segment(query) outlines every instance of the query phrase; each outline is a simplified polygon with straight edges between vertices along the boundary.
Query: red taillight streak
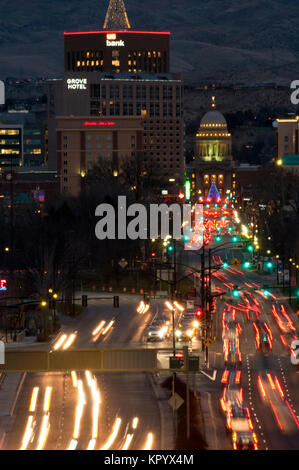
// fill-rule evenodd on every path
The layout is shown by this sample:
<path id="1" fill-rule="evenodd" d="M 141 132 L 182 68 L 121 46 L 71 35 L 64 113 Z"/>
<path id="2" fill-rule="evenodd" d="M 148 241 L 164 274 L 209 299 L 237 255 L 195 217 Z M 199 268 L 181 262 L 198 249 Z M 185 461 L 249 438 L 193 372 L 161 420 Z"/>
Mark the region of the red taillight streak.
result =
<path id="1" fill-rule="evenodd" d="M 270 328 L 269 327 L 265 321 L 265 326 L 268 332 L 271 339 L 272 340 L 273 336 L 272 338 L 272 333 Z"/>
<path id="2" fill-rule="evenodd" d="M 286 403 L 291 414 L 294 420 L 297 427 L 298 429 L 299 427 L 299 423 L 297 418 L 288 402 L 289 401 L 285 401 L 285 403 Z"/>
<path id="3" fill-rule="evenodd" d="M 269 400 L 274 414 L 277 422 L 281 430 L 283 430 L 283 427 L 278 415 L 277 411 L 271 400 Z"/>
<path id="4" fill-rule="evenodd" d="M 275 377 L 275 382 L 276 384 L 282 399 L 284 398 L 284 394 L 281 386 L 276 376 Z"/>
<path id="5" fill-rule="evenodd" d="M 259 386 L 264 399 L 265 399 L 266 395 L 262 382 L 260 377 L 259 375 L 258 380 Z"/>
<path id="6" fill-rule="evenodd" d="M 275 385 L 273 381 L 272 377 L 270 373 L 267 373 L 268 380 L 270 384 L 272 389 L 275 390 Z"/>
<path id="7" fill-rule="evenodd" d="M 221 407 L 224 412 L 226 411 L 226 408 L 223 398 L 221 398 L 220 403 L 221 403 Z"/>
<path id="8" fill-rule="evenodd" d="M 288 346 L 287 342 L 286 341 L 286 340 L 282 334 L 280 336 L 282 343 L 286 346 Z"/>
<path id="9" fill-rule="evenodd" d="M 239 369 L 236 374 L 235 382 L 236 384 L 240 384 L 241 376 L 241 372 Z"/>
<path id="10" fill-rule="evenodd" d="M 221 382 L 223 383 L 227 383 L 228 381 L 229 371 L 227 370 L 225 370 L 223 374 Z"/>

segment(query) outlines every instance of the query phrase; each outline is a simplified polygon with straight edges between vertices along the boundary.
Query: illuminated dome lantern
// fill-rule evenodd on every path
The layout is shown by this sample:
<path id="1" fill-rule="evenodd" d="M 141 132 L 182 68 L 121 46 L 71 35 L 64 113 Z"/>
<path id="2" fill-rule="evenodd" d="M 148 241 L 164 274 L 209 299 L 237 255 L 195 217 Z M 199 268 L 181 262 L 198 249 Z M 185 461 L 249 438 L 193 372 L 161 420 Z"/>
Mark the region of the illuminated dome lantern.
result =
<path id="1" fill-rule="evenodd" d="M 216 105 L 215 98 L 213 95 L 211 104 L 211 108 L 203 117 L 200 124 L 200 128 L 196 136 L 196 159 L 199 159 L 205 162 L 221 162 L 225 160 L 232 160 L 232 145 L 231 134 L 228 132 L 226 120 L 222 113 L 216 110 Z"/>

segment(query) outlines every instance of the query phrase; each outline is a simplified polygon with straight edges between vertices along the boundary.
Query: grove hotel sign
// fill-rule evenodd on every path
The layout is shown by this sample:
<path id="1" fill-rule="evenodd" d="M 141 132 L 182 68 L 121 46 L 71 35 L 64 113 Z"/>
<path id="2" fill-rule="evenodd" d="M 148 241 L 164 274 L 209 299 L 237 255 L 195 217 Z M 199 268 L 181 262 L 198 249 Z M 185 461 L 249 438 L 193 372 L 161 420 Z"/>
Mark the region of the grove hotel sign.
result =
<path id="1" fill-rule="evenodd" d="M 116 33 L 108 33 L 106 36 L 106 46 L 109 47 L 123 47 L 125 46 L 125 42 L 122 40 L 117 40 L 117 36 Z"/>
<path id="2" fill-rule="evenodd" d="M 68 90 L 79 90 L 77 89 L 86 90 L 87 88 L 87 78 L 70 78 L 68 79 L 67 80 L 67 86 Z"/>

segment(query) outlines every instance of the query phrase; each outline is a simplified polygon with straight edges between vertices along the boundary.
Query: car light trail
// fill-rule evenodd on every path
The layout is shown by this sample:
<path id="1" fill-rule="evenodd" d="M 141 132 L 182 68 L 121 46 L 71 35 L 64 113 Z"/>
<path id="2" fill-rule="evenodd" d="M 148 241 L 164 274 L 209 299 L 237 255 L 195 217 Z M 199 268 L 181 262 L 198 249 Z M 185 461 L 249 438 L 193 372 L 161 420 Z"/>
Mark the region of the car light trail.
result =
<path id="1" fill-rule="evenodd" d="M 275 377 L 275 382 L 279 392 L 282 399 L 284 398 L 284 393 L 280 384 L 276 376 Z"/>
<path id="2" fill-rule="evenodd" d="M 104 319 L 103 321 L 101 321 L 99 325 L 93 330 L 92 335 L 94 336 L 98 334 L 101 329 L 102 329 L 106 322 Z"/>
<path id="3" fill-rule="evenodd" d="M 44 415 L 42 422 L 41 430 L 40 432 L 38 444 L 36 448 L 36 450 L 41 450 L 43 449 L 46 442 L 49 431 L 50 426 L 49 421 L 49 415 L 47 414 L 48 415 Z"/>
<path id="4" fill-rule="evenodd" d="M 103 336 L 111 329 L 115 321 L 113 320 L 111 320 L 109 324 L 107 326 L 102 333 Z"/>
<path id="5" fill-rule="evenodd" d="M 31 438 L 33 429 L 33 417 L 31 414 L 28 418 L 26 427 L 24 435 L 22 440 L 22 444 L 20 448 L 20 450 L 26 450 Z"/>
<path id="6" fill-rule="evenodd" d="M 146 442 L 144 447 L 143 450 L 151 450 L 153 443 L 153 435 L 152 433 L 148 433 Z"/>
<path id="7" fill-rule="evenodd" d="M 76 333 L 72 333 L 68 338 L 64 345 L 63 346 L 63 350 L 67 350 L 73 343 L 75 340 L 77 335 Z"/>
<path id="8" fill-rule="evenodd" d="M 261 378 L 262 377 L 258 376 L 258 382 L 260 389 L 261 392 L 264 400 L 265 400 L 266 396 L 266 394 L 262 383 Z"/>
<path id="9" fill-rule="evenodd" d="M 184 311 L 184 307 L 179 303 L 180 302 L 174 301 L 174 305 L 182 312 Z"/>
<path id="10" fill-rule="evenodd" d="M 223 373 L 222 377 L 221 382 L 222 383 L 224 384 L 228 382 L 229 371 L 227 368 Z"/>
<path id="11" fill-rule="evenodd" d="M 294 420 L 297 427 L 298 429 L 299 427 L 299 423 L 297 418 L 291 407 L 288 402 L 289 401 L 285 401 L 286 404 Z"/>
<path id="12" fill-rule="evenodd" d="M 96 439 L 91 439 L 89 442 L 87 449 L 88 450 L 94 450 L 95 448 L 96 443 Z"/>
<path id="13" fill-rule="evenodd" d="M 272 389 L 275 390 L 275 385 L 273 381 L 272 377 L 270 373 L 267 373 L 268 380 Z"/>
<path id="14" fill-rule="evenodd" d="M 73 434 L 73 438 L 74 440 L 78 440 L 80 431 L 80 424 L 83 412 L 84 407 L 86 403 L 82 380 L 78 380 L 78 403 L 76 408 L 75 419 L 74 429 Z"/>
<path id="15" fill-rule="evenodd" d="M 271 400 L 269 400 L 271 406 L 275 417 L 277 422 L 280 429 L 283 430 L 283 427 L 278 415 L 277 411 Z"/>
<path id="16" fill-rule="evenodd" d="M 129 447 L 132 441 L 134 434 L 127 434 L 125 442 L 121 450 L 128 450 Z"/>
<path id="17" fill-rule="evenodd" d="M 112 432 L 109 437 L 108 439 L 101 449 L 102 450 L 108 450 L 113 444 L 118 434 L 121 424 L 121 419 L 119 418 L 117 418 L 114 423 Z"/>
<path id="18" fill-rule="evenodd" d="M 134 418 L 132 422 L 132 428 L 135 429 L 136 429 L 138 425 L 139 419 L 138 417 L 134 417 Z"/>
<path id="19" fill-rule="evenodd" d="M 97 386 L 97 382 L 95 378 L 92 379 L 89 371 L 86 371 L 86 376 L 89 377 L 89 385 L 91 389 L 93 399 L 92 416 L 92 440 L 96 440 L 98 437 L 98 430 L 99 412 L 100 404 L 101 402 L 99 389 L 98 391 Z"/>
<path id="20" fill-rule="evenodd" d="M 39 387 L 34 387 L 32 392 L 30 404 L 29 408 L 29 412 L 35 412 L 37 400 L 38 395 L 39 391 Z"/>
<path id="21" fill-rule="evenodd" d="M 168 301 L 165 302 L 166 307 L 170 310 L 174 310 L 174 308 L 172 304 Z"/>
<path id="22" fill-rule="evenodd" d="M 67 450 L 75 450 L 78 444 L 78 441 L 76 439 L 72 439 Z"/>
<path id="23" fill-rule="evenodd" d="M 141 301 L 138 306 L 137 308 L 137 312 L 141 314 L 142 313 L 144 312 L 145 304 L 143 301 Z"/>
<path id="24" fill-rule="evenodd" d="M 50 407 L 50 403 L 52 391 L 52 387 L 48 386 L 46 389 L 44 400 L 44 409 L 43 407 L 44 412 L 48 412 Z"/>
<path id="25" fill-rule="evenodd" d="M 75 371 L 71 371 L 71 374 L 73 386 L 75 388 L 77 388 L 78 383 L 77 379 L 77 375 Z"/>
<path id="26" fill-rule="evenodd" d="M 63 334 L 57 341 L 54 345 L 53 349 L 56 350 L 58 350 L 63 344 L 67 338 L 67 335 L 65 334 Z"/>

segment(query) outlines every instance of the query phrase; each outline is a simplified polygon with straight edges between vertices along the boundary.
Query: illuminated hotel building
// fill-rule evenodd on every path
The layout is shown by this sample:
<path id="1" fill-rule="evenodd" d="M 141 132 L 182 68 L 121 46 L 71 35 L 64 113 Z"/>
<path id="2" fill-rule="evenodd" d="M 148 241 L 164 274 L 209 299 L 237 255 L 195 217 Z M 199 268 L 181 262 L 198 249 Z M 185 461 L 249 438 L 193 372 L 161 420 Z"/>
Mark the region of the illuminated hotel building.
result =
<path id="1" fill-rule="evenodd" d="M 84 186 L 84 179 L 89 169 L 96 165 L 111 163 L 115 175 L 121 174 L 122 164 L 126 161 L 135 162 L 138 169 L 137 182 L 145 174 L 159 179 L 162 189 L 183 183 L 184 165 L 183 83 L 180 77 L 169 73 L 169 44 L 170 32 L 112 31 L 102 31 L 71 33 L 65 33 L 65 69 L 62 80 L 50 80 L 48 85 L 49 145 L 49 158 L 55 154 L 58 162 L 58 174 L 61 192 L 77 195 Z"/>
<path id="2" fill-rule="evenodd" d="M 207 196 L 209 189 L 214 181 L 219 191 L 220 195 L 230 194 L 235 197 L 236 191 L 236 175 L 234 171 L 232 156 L 232 143 L 231 134 L 228 132 L 226 120 L 222 113 L 216 110 L 215 98 L 212 96 L 211 110 L 206 113 L 201 120 L 200 127 L 196 135 L 195 148 L 195 155 L 193 161 L 187 166 L 186 175 L 190 182 L 192 199 L 196 200 L 201 196 Z"/>

